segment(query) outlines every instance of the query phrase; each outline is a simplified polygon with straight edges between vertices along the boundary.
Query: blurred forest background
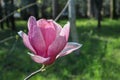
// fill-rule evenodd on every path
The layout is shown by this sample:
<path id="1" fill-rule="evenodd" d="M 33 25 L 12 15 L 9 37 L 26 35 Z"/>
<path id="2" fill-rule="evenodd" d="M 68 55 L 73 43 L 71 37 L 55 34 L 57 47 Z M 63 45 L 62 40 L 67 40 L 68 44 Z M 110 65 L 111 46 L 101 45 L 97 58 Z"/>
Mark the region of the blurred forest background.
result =
<path id="1" fill-rule="evenodd" d="M 67 4 L 67 0 L 0 0 L 0 80 L 23 80 L 27 75 L 41 67 L 41 64 L 38 64 L 31 60 L 30 56 L 27 54 L 28 50 L 23 44 L 22 40 L 17 34 L 18 30 L 22 30 L 27 33 L 27 21 L 29 17 L 30 16 L 34 16 L 38 19 L 43 18 L 49 19 L 53 19 L 55 20 L 63 26 L 68 20 L 70 21 L 71 25 L 71 35 L 69 39 L 69 41 L 76 41 L 84 45 L 80 48 L 80 52 L 76 52 L 65 57 L 59 59 L 46 71 L 38 74 L 31 78 L 30 80 L 81 80 L 120 80 L 120 0 L 69 0 L 69 4 Z M 62 14 L 58 15 L 58 14 L 62 11 Z M 66 5 L 67 7 L 64 6 Z"/>

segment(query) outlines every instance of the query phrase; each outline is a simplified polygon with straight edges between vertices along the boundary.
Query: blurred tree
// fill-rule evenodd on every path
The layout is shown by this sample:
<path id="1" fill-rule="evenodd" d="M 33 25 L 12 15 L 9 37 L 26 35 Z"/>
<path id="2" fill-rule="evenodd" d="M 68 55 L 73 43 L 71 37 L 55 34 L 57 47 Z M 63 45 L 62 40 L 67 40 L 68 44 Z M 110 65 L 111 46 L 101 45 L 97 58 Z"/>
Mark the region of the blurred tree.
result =
<path id="1" fill-rule="evenodd" d="M 103 16 L 108 17 L 110 14 L 110 10 L 109 7 L 110 9 L 109 5 L 110 6 L 109 2 L 111 1 L 109 0 L 103 0 L 103 4 L 102 13 Z"/>
<path id="2" fill-rule="evenodd" d="M 23 10 L 21 12 L 21 17 L 26 20 L 27 18 L 28 20 L 29 15 L 28 17 L 27 9 Z M 20 6 L 24 6 L 29 4 L 28 1 L 29 0 L 21 0 L 21 2 Z"/>
<path id="3" fill-rule="evenodd" d="M 59 8 L 58 4 L 58 0 L 52 0 L 52 16 L 54 20 L 57 16 L 58 14 L 58 8 Z"/>
<path id="4" fill-rule="evenodd" d="M 3 10 L 1 0 L 0 1 L 0 21 L 3 17 Z M 2 30 L 4 27 L 3 26 L 3 22 L 0 22 L 0 26 Z"/>
<path id="5" fill-rule="evenodd" d="M 5 16 L 9 15 L 12 11 L 13 12 L 15 7 L 14 6 L 14 0 L 4 0 L 5 7 L 4 5 L 5 10 L 4 13 L 5 11 Z M 7 27 L 11 27 L 13 31 L 14 30 L 17 29 L 15 27 L 15 23 L 14 14 L 10 16 L 6 19 L 6 21 Z"/>
<path id="6" fill-rule="evenodd" d="M 98 26 L 96 27 L 101 28 L 101 22 L 102 18 L 101 13 L 103 0 L 95 0 L 96 12 L 96 16 L 98 20 Z"/>
<path id="7" fill-rule="evenodd" d="M 116 13 L 116 0 L 110 0 L 110 18 L 112 19 L 116 18 L 117 14 Z"/>
<path id="8" fill-rule="evenodd" d="M 75 0 L 77 1 L 75 5 L 76 5 L 76 17 L 81 17 L 79 18 L 83 17 L 87 17 L 87 3 L 86 5 L 87 1 L 88 0 Z"/>
<path id="9" fill-rule="evenodd" d="M 88 17 L 91 17 L 89 18 L 94 17 L 95 17 L 96 10 L 95 1 L 96 0 L 87 0 L 87 13 Z"/>
<path id="10" fill-rule="evenodd" d="M 116 3 L 117 8 L 116 12 L 117 16 L 120 16 L 120 0 L 117 0 Z"/>
<path id="11" fill-rule="evenodd" d="M 101 20 L 102 18 L 101 13 L 103 0 L 88 0 L 87 4 L 88 8 L 88 14 L 87 12 L 89 18 L 90 17 L 94 17 L 98 20 L 98 24 L 97 27 L 100 28 L 101 28 Z"/>
<path id="12" fill-rule="evenodd" d="M 30 7 L 22 11 L 21 10 L 21 15 L 23 19 L 28 19 L 29 16 L 36 16 L 34 17 L 38 18 L 38 6 L 36 5 L 34 5 Z M 25 6 L 30 4 L 35 3 L 38 1 L 36 0 L 22 0 L 21 2 L 21 6 Z"/>
<path id="13" fill-rule="evenodd" d="M 48 1 L 46 0 L 42 0 L 41 11 L 41 15 L 43 18 L 47 18 L 47 11 L 46 13 L 47 5 L 49 4 L 45 3 Z"/>
<path id="14" fill-rule="evenodd" d="M 87 16 L 89 17 L 93 16 L 91 14 L 91 0 L 87 0 Z"/>
<path id="15" fill-rule="evenodd" d="M 70 23 L 71 33 L 72 41 L 79 42 L 76 28 L 76 24 L 75 23 L 76 19 L 75 6 L 75 0 L 69 0 L 69 19 Z M 80 51 L 76 52 L 79 53 L 79 52 Z"/>
<path id="16" fill-rule="evenodd" d="M 38 6 L 36 5 L 34 5 L 28 8 L 28 15 L 31 16 L 31 15 L 36 17 L 37 19 L 38 17 Z M 29 0 L 29 4 L 32 3 L 36 3 L 38 1 L 36 0 Z"/>

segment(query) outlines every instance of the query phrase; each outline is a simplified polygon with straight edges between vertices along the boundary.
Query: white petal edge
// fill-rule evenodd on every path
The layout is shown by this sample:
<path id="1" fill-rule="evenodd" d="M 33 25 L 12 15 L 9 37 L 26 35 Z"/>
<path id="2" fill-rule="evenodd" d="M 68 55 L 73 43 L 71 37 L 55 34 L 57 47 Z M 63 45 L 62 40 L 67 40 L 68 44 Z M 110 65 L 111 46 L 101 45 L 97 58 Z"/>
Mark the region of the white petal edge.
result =
<path id="1" fill-rule="evenodd" d="M 74 42 L 68 42 L 63 50 L 58 54 L 56 58 L 57 58 L 67 55 L 76 50 L 80 48 L 81 46 L 82 48 L 82 44 L 81 44 Z"/>
<path id="2" fill-rule="evenodd" d="M 35 55 L 29 52 L 28 53 L 31 57 L 36 63 L 44 64 L 46 62 L 50 59 L 49 57 L 47 58 L 42 57 L 38 55 Z"/>
<path id="3" fill-rule="evenodd" d="M 18 33 L 20 37 L 22 37 L 23 31 L 20 30 Z"/>

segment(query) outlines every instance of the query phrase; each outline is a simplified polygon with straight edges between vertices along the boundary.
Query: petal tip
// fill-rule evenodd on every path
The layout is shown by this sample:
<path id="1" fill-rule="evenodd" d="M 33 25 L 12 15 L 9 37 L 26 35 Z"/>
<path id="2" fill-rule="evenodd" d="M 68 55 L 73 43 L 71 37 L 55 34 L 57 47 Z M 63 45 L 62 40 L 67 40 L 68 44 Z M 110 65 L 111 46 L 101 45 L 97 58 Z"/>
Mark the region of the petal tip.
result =
<path id="1" fill-rule="evenodd" d="M 37 19 L 33 16 L 30 16 L 29 19 L 30 21 L 30 19 L 35 20 Z"/>
<path id="2" fill-rule="evenodd" d="M 68 42 L 64 49 L 58 54 L 56 58 L 57 58 L 67 55 L 76 50 L 80 48 L 81 46 L 82 48 L 82 44 L 81 44 L 74 42 Z"/>
<path id="3" fill-rule="evenodd" d="M 81 44 L 74 42 L 68 42 L 71 43 L 76 46 L 76 50 L 77 49 L 81 48 L 83 44 Z"/>
<path id="4" fill-rule="evenodd" d="M 19 31 L 18 34 L 21 38 L 23 34 L 23 31 Z"/>
<path id="5" fill-rule="evenodd" d="M 67 21 L 67 24 L 70 24 L 70 21 Z"/>
<path id="6" fill-rule="evenodd" d="M 26 54 L 29 54 L 31 56 L 35 56 L 35 55 L 29 52 Z"/>
<path id="7" fill-rule="evenodd" d="M 32 25 L 36 25 L 36 18 L 34 16 L 30 16 L 28 20 L 28 28 L 29 30 L 34 26 Z"/>
<path id="8" fill-rule="evenodd" d="M 84 44 L 80 44 L 77 43 L 79 46 L 80 49 L 83 45 Z"/>

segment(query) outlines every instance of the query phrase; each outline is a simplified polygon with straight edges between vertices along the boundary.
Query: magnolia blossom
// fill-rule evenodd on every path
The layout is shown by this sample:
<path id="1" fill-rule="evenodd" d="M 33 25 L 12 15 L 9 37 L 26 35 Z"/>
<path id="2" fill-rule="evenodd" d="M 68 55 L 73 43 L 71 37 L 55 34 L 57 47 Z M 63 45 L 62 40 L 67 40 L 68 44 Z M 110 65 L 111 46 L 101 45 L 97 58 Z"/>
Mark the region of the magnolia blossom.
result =
<path id="1" fill-rule="evenodd" d="M 57 58 L 64 56 L 81 47 L 81 44 L 80 44 L 73 42 L 68 42 L 68 40 L 70 29 L 70 23 L 65 24 L 63 28 L 57 23 L 53 20 L 40 19 L 36 21 L 35 17 L 31 16 L 28 21 L 28 35 L 21 31 L 18 32 L 18 34 L 22 37 L 23 41 L 23 42 L 25 45 L 32 53 L 29 53 L 31 57 L 35 62 L 43 64 L 48 65 L 52 64 Z"/>

